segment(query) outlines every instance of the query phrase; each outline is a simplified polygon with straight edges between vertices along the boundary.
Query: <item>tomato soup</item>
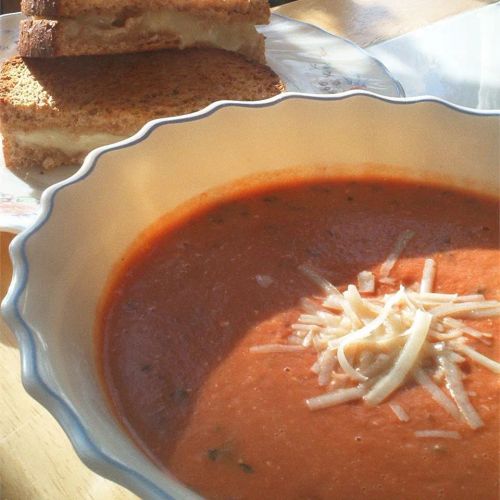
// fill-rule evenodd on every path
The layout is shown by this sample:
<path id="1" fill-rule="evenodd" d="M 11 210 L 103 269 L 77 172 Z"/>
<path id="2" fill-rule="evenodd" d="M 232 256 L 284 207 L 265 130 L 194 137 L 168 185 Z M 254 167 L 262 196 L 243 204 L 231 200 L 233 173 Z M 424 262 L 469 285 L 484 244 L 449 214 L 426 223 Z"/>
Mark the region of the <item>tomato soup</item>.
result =
<path id="1" fill-rule="evenodd" d="M 493 301 L 500 299 L 499 213 L 497 200 L 433 186 L 391 181 L 345 180 L 294 181 L 252 189 L 162 219 L 123 259 L 104 299 L 98 327 L 98 358 L 104 385 L 117 418 L 136 442 L 154 461 L 200 495 L 215 499 L 397 499 L 498 499 L 499 445 L 498 377 L 483 359 L 498 360 L 497 341 L 499 322 Z M 367 404 L 373 388 L 384 385 L 386 375 L 401 368 L 405 342 L 419 342 L 415 328 L 397 336 L 397 345 L 382 338 L 388 364 L 372 382 L 357 367 L 351 375 L 343 373 L 321 385 L 312 367 L 317 366 L 319 342 L 297 341 L 305 303 L 322 303 L 321 280 L 311 280 L 303 271 L 306 265 L 335 286 L 339 302 L 348 285 L 358 283 L 360 271 L 376 278 L 375 291 L 363 294 L 376 309 L 379 299 L 406 289 L 409 312 L 420 308 L 417 293 L 426 259 L 435 265 L 430 307 L 420 313 L 426 325 L 426 345 L 439 357 L 445 343 L 466 331 L 467 339 L 447 361 L 460 374 L 442 373 L 419 354 L 400 378 L 400 384 L 377 404 Z M 313 412 L 305 401 L 337 389 L 341 392 L 359 387 L 361 397 Z M 389 273 L 378 279 L 401 234 L 412 235 L 399 249 Z M 459 314 L 455 305 L 484 299 L 482 313 Z M 454 407 L 448 411 L 418 380 L 417 371 Z M 453 303 L 449 319 L 431 304 L 443 297 Z M 357 363 L 357 354 L 346 345 L 345 363 Z M 439 314 L 445 329 L 435 325 Z M 431 343 L 430 335 L 446 340 Z M 457 395 L 457 384 L 467 392 Z M 336 325 L 347 324 L 339 315 Z M 320 333 L 321 325 L 308 331 Z M 370 344 L 369 332 L 362 344 Z M 334 370 L 341 370 L 338 358 Z"/>

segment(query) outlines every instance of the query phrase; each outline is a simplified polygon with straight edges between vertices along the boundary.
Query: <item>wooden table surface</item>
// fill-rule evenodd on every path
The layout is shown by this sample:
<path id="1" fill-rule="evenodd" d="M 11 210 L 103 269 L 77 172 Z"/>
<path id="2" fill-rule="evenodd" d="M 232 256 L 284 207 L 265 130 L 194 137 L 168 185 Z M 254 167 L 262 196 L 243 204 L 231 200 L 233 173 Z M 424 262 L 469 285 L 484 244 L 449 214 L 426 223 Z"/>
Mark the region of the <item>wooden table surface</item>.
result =
<path id="1" fill-rule="evenodd" d="M 92 473 L 78 459 L 65 435 L 48 412 L 26 394 L 21 385 L 19 353 L 14 339 L 0 317 L 0 500 L 73 500 L 86 499 L 109 500 L 137 498 L 126 490 Z M 274 9 L 279 13 L 319 25 L 329 31 L 350 39 L 364 47 L 395 37 L 449 16 L 471 9 L 477 8 L 492 2 L 484 0 L 298 0 Z M 12 236 L 5 233 L 0 233 L 0 298 L 5 295 L 12 274 L 7 248 Z M 3 0 L 2 7 L 6 11 L 16 5 L 16 0 Z"/>

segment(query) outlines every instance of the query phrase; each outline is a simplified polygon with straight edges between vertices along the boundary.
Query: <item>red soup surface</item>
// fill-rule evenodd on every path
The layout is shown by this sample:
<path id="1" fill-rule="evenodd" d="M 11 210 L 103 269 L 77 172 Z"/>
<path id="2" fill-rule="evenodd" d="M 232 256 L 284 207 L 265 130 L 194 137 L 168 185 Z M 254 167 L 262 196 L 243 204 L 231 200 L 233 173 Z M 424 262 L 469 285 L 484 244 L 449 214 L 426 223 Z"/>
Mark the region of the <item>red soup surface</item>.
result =
<path id="1" fill-rule="evenodd" d="M 310 370 L 318 356 L 314 346 L 290 352 L 253 353 L 252 346 L 289 344 L 293 326 L 304 311 L 304 297 L 316 302 L 325 292 L 300 269 L 304 265 L 317 270 L 343 293 L 361 271 L 372 271 L 377 279 L 373 298 L 397 291 L 401 285 L 415 291 L 426 259 L 433 258 L 436 264 L 433 292 L 480 296 L 489 301 L 500 299 L 499 213 L 497 200 L 427 185 L 366 179 L 361 180 L 297 181 L 248 190 L 161 220 L 123 260 L 104 300 L 98 328 L 98 354 L 104 385 L 118 420 L 147 454 L 195 492 L 213 499 L 498 499 L 499 447 L 498 375 L 464 354 L 449 359 L 460 369 L 460 381 L 481 422 L 474 430 L 460 415 L 455 419 L 412 377 L 421 367 L 455 406 L 453 383 L 417 360 L 401 385 L 379 404 L 371 405 L 362 399 L 311 412 L 304 400 L 338 388 L 318 385 L 318 375 Z M 492 336 L 467 337 L 466 346 L 497 360 L 498 317 L 457 316 L 453 319 Z M 381 267 L 402 233 L 413 232 L 386 279 L 380 283 Z M 336 379 L 342 389 L 358 385 L 345 374 Z M 402 409 L 409 420 L 397 418 L 394 407 Z M 443 332 L 453 338 L 455 329 Z M 356 352 L 349 355 L 354 365 Z"/>

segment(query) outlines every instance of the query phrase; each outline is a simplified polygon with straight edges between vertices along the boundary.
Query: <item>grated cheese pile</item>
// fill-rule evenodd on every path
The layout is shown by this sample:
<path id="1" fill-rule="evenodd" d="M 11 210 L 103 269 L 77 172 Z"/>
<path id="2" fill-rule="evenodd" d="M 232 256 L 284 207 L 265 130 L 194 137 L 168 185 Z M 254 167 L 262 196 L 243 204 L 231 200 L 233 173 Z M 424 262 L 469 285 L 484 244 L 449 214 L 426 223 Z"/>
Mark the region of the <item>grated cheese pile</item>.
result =
<path id="1" fill-rule="evenodd" d="M 399 388 L 411 379 L 422 386 L 438 404 L 454 418 L 465 422 L 475 430 L 484 424 L 471 402 L 462 382 L 463 376 L 460 365 L 468 358 L 499 375 L 500 364 L 478 352 L 467 344 L 470 338 L 487 342 L 492 335 L 472 328 L 460 319 L 500 316 L 500 301 L 486 300 L 481 294 L 467 295 L 432 292 L 436 266 L 434 259 L 425 259 L 421 283 L 415 290 L 401 286 L 396 292 L 374 297 L 362 296 L 375 291 L 375 277 L 371 272 L 363 271 L 358 275 L 358 287 L 351 283 L 343 293 L 309 266 L 301 266 L 301 271 L 324 290 L 325 295 L 319 303 L 309 299 L 303 299 L 304 314 L 300 314 L 286 345 L 253 346 L 252 352 L 287 352 L 314 349 L 318 357 L 311 370 L 318 375 L 318 384 L 328 389 L 324 394 L 305 400 L 312 411 L 360 399 L 371 405 L 376 405 L 386 400 Z M 413 236 L 412 232 L 406 231 L 399 238 L 388 258 L 381 266 L 380 282 L 391 283 L 389 274 L 404 247 Z M 391 408 L 402 422 L 410 418 L 399 405 L 391 402 Z M 440 385 L 446 385 L 446 392 Z"/>

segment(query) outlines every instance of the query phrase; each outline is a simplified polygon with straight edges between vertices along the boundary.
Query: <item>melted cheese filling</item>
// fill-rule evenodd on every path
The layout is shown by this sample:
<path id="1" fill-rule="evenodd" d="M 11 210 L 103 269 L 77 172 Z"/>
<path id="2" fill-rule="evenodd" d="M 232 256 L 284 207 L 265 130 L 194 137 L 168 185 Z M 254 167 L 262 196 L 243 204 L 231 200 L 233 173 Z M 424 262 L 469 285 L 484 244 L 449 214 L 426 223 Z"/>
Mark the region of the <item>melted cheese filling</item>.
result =
<path id="1" fill-rule="evenodd" d="M 86 153 L 96 148 L 123 140 L 126 137 L 105 133 L 81 134 L 73 134 L 60 129 L 50 128 L 33 131 L 19 131 L 14 134 L 14 139 L 20 146 L 50 149 L 56 149 L 66 154 L 70 155 L 82 153 Z"/>
<path id="2" fill-rule="evenodd" d="M 110 16 L 83 16 L 78 18 L 61 20 L 64 24 L 67 35 L 72 38 L 80 38 L 81 34 L 102 38 L 115 38 L 127 36 L 131 33 L 143 33 L 152 35 L 163 33 L 168 33 L 178 39 L 179 49 L 199 44 L 205 44 L 232 51 L 239 51 L 243 46 L 257 47 L 260 42 L 260 36 L 252 23 L 225 23 L 212 19 L 206 19 L 192 14 L 164 9 L 155 11 L 147 11 L 139 15 L 120 19 Z"/>

